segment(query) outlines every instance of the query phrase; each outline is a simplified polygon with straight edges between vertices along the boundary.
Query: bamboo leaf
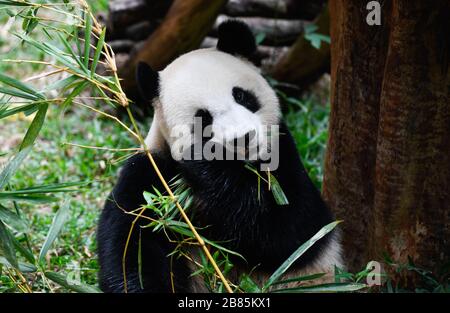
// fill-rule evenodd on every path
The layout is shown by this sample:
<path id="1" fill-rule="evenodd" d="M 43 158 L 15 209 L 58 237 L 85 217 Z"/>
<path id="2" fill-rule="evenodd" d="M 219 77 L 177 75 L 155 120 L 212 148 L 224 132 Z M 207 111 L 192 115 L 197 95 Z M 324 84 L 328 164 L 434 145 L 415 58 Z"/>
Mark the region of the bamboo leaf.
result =
<path id="1" fill-rule="evenodd" d="M 39 7 L 32 7 L 32 9 L 31 7 L 23 18 L 23 20 L 22 27 L 25 32 L 25 34 L 30 34 L 39 23 L 39 21 L 36 17 Z"/>
<path id="2" fill-rule="evenodd" d="M 94 55 L 93 60 L 91 67 L 91 77 L 93 77 L 95 73 L 95 72 L 104 44 L 106 32 L 106 28 L 103 28 L 102 32 L 97 43 L 96 48 Z"/>
<path id="3" fill-rule="evenodd" d="M 311 238 L 303 244 L 275 271 L 267 281 L 263 287 L 263 291 L 267 290 L 270 286 L 274 284 L 289 268 L 292 264 L 320 239 L 332 231 L 341 221 L 335 221 L 323 227 Z"/>
<path id="4" fill-rule="evenodd" d="M 315 274 L 307 275 L 285 280 L 279 281 L 273 283 L 272 286 L 276 285 L 292 283 L 293 282 L 298 282 L 314 280 L 318 279 L 327 274 L 325 273 L 319 273 Z"/>
<path id="5" fill-rule="evenodd" d="M 57 237 L 69 215 L 69 202 L 66 202 L 56 213 L 51 226 L 48 233 L 45 241 L 39 255 L 39 264 L 44 260 L 45 256 L 53 243 Z"/>
<path id="6" fill-rule="evenodd" d="M 85 22 L 86 24 L 85 28 L 85 32 L 84 41 L 85 39 L 84 48 L 84 64 L 87 69 L 89 64 L 90 48 L 91 39 L 92 25 L 92 20 L 90 14 L 85 11 L 85 17 L 86 15 Z"/>
<path id="7" fill-rule="evenodd" d="M 61 91 L 63 91 L 67 88 L 79 78 L 75 75 L 73 75 L 57 81 L 51 84 L 44 89 L 46 91 L 56 90 L 61 89 Z"/>
<path id="8" fill-rule="evenodd" d="M 5 225 L 0 220 L 0 247 L 3 252 L 6 259 L 14 268 L 18 268 L 18 263 L 14 246 L 12 238 L 13 237 L 12 235 Z"/>
<path id="9" fill-rule="evenodd" d="M 55 202 L 59 200 L 58 198 L 52 196 L 40 195 L 21 195 L 11 194 L 4 192 L 0 192 L 0 200 L 19 201 L 31 202 L 36 203 L 42 203 Z"/>
<path id="10" fill-rule="evenodd" d="M 243 275 L 239 286 L 244 292 L 251 293 L 259 293 L 261 292 L 261 288 L 247 275 Z"/>
<path id="11" fill-rule="evenodd" d="M 13 239 L 13 243 L 15 248 L 17 252 L 24 256 L 27 260 L 29 262 L 33 264 L 35 263 L 35 258 L 32 252 L 28 247 L 24 247 L 14 236 Z M 19 268 L 20 266 L 20 261 L 19 263 Z"/>
<path id="12" fill-rule="evenodd" d="M 84 182 L 74 182 L 54 184 L 36 186 L 27 188 L 1 192 L 2 195 L 27 195 L 36 194 L 55 193 L 68 192 L 77 191 L 79 190 L 72 187 L 78 187 L 87 185 L 90 182 L 88 181 Z"/>
<path id="13" fill-rule="evenodd" d="M 16 15 L 16 13 L 11 10 L 7 8 L 5 10 L 6 14 L 10 17 L 15 17 Z"/>
<path id="14" fill-rule="evenodd" d="M 35 96 L 25 92 L 18 90 L 9 88 L 1 87 L 0 88 L 0 93 L 6 94 L 12 96 L 24 99 L 35 101 L 39 100 L 39 98 L 35 97 Z"/>
<path id="15" fill-rule="evenodd" d="M 77 53 L 83 61 L 84 62 L 81 46 L 79 35 L 80 31 L 80 27 L 77 26 L 79 25 L 73 25 L 73 30 L 72 28 L 71 36 L 75 42 L 77 50 Z"/>
<path id="16" fill-rule="evenodd" d="M 26 134 L 19 149 L 20 150 L 22 150 L 28 147 L 32 146 L 40 131 L 45 120 L 46 112 L 47 114 L 48 104 L 46 103 L 42 104 L 41 104 L 39 109 L 30 126 L 28 129 Z"/>
<path id="17" fill-rule="evenodd" d="M 79 293 L 101 293 L 101 291 L 97 288 L 96 287 L 81 283 L 82 282 L 73 283 L 68 281 L 67 277 L 59 273 L 48 271 L 44 273 L 47 278 L 68 289 Z"/>
<path id="18" fill-rule="evenodd" d="M 33 39 L 28 36 L 20 34 L 14 34 L 18 37 L 25 42 L 35 47 L 45 53 L 53 57 L 67 67 L 72 71 L 81 75 L 85 75 L 78 67 L 76 63 L 72 59 L 67 57 L 67 54 L 58 48 L 46 42 L 42 43 Z"/>
<path id="19" fill-rule="evenodd" d="M 25 113 L 27 116 L 29 112 L 34 113 L 37 109 L 38 111 L 39 103 L 31 103 L 24 105 L 15 107 L 11 109 L 6 109 L 2 111 L 0 111 L 0 119 L 6 118 L 6 117 L 17 114 L 22 112 L 26 112 Z M 1 87 L 0 89 L 1 91 Z"/>
<path id="20" fill-rule="evenodd" d="M 249 163 L 247 163 L 246 165 L 245 163 L 245 168 L 257 175 L 258 193 L 258 200 L 260 200 L 260 196 L 261 180 L 262 180 L 268 184 L 273 195 L 275 202 L 279 205 L 285 205 L 289 204 L 288 200 L 278 181 L 275 177 L 271 172 L 266 172 L 269 176 L 269 180 L 267 180 L 263 177 L 262 176 L 254 166 Z"/>
<path id="21" fill-rule="evenodd" d="M 171 226 L 168 227 L 174 231 L 186 236 L 193 238 L 194 236 L 192 232 L 188 227 L 187 229 L 187 224 L 183 223 L 184 222 L 170 221 L 166 221 L 167 224 Z M 218 244 L 203 237 L 201 238 L 208 244 L 214 247 L 227 253 L 235 255 L 245 260 L 245 258 L 240 254 L 234 251 L 228 249 Z M 181 223 L 183 226 L 180 227 Z"/>
<path id="22" fill-rule="evenodd" d="M 9 210 L 5 207 L 0 204 L 0 221 L 9 226 L 15 230 L 21 232 L 27 232 L 29 229 L 27 223 L 23 220 L 16 214 Z"/>
<path id="23" fill-rule="evenodd" d="M 18 152 L 15 156 L 6 166 L 0 174 L 0 189 L 2 189 L 9 180 L 11 177 L 15 172 L 31 150 L 31 147 L 27 147 L 22 150 Z"/>
<path id="24" fill-rule="evenodd" d="M 288 205 L 289 203 L 287 198 L 278 181 L 275 177 L 276 176 L 272 175 L 269 171 L 271 186 L 271 190 L 276 203 L 279 205 Z"/>
<path id="25" fill-rule="evenodd" d="M 72 102 L 74 98 L 78 96 L 89 84 L 88 80 L 83 82 L 81 82 L 70 94 L 65 100 L 62 104 L 61 107 L 63 113 Z"/>
<path id="26" fill-rule="evenodd" d="M 47 37 L 51 40 L 53 40 L 53 38 L 49 32 L 50 31 L 48 31 L 44 28 L 42 28 L 42 30 Z"/>
<path id="27" fill-rule="evenodd" d="M 37 269 L 34 265 L 18 261 L 18 268 L 20 272 L 25 273 L 32 273 L 37 271 Z M 5 266 L 13 267 L 9 261 L 5 258 L 0 256 L 0 264 L 7 265 Z"/>
<path id="28" fill-rule="evenodd" d="M 81 61 L 77 55 L 76 56 L 72 48 L 66 38 L 59 33 L 58 32 L 58 36 L 60 40 L 64 45 L 66 48 L 66 49 L 79 66 L 84 72 L 87 72 L 87 68 Z"/>
<path id="29" fill-rule="evenodd" d="M 367 285 L 359 283 L 332 283 L 328 284 L 323 284 L 312 286 L 308 286 L 293 288 L 288 288 L 284 289 L 274 290 L 271 292 L 282 293 L 292 293 L 299 292 L 297 293 L 326 292 L 350 292 L 357 291 L 362 289 L 367 288 Z"/>
<path id="30" fill-rule="evenodd" d="M 1 73 L 0 74 L 0 82 L 4 83 L 4 84 L 25 92 L 27 94 L 33 95 L 35 98 L 34 100 L 40 99 L 45 101 L 45 97 L 31 87 L 14 78 L 8 76 Z"/>
<path id="31" fill-rule="evenodd" d="M 11 1 L 13 0 L 9 1 L 7 0 L 2 1 L 4 0 L 0 1 L 0 5 L 18 6 L 30 6 L 30 4 L 24 2 L 16 1 Z"/>

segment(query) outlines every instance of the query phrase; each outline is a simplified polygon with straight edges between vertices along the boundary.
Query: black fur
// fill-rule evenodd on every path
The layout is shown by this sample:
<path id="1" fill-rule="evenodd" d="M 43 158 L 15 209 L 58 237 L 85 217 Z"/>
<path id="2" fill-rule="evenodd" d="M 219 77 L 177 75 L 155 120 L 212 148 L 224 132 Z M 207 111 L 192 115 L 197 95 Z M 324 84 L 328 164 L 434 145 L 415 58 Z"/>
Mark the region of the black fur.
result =
<path id="1" fill-rule="evenodd" d="M 228 20 L 220 25 L 218 29 L 218 38 L 217 49 L 224 52 L 234 55 L 238 55 L 244 57 L 248 59 L 252 59 L 257 48 L 256 42 L 252 32 L 246 24 L 240 21 L 234 20 Z"/>
<path id="2" fill-rule="evenodd" d="M 194 202 L 192 206 L 194 225 L 207 228 L 201 231 L 202 235 L 216 241 L 223 241 L 223 245 L 242 254 L 249 263 L 244 263 L 236 259 L 234 264 L 250 271 L 256 264 L 260 270 L 266 271 L 270 274 L 303 243 L 311 237 L 323 226 L 333 221 L 333 217 L 321 198 L 320 194 L 309 178 L 298 155 L 293 139 L 283 123 L 280 130 L 280 166 L 273 174 L 279 182 L 289 201 L 289 205 L 277 205 L 272 194 L 264 183 L 261 186 L 261 197 L 259 202 L 256 175 L 245 168 L 243 161 L 194 161 L 176 162 L 169 156 L 156 155 L 156 161 L 167 180 L 180 173 L 192 189 L 194 196 Z M 152 190 L 152 186 L 163 189 L 146 156 L 138 155 L 129 160 L 123 169 L 118 182 L 106 204 L 100 219 L 98 234 L 100 273 L 100 287 L 107 292 L 123 292 L 122 257 L 125 243 L 133 217 L 125 214 L 118 206 L 128 211 L 138 208 L 144 201 L 142 194 L 144 190 Z M 149 229 L 142 230 L 143 271 L 144 289 L 139 286 L 137 267 L 138 230 L 134 230 L 128 251 L 127 265 L 128 291 L 141 292 L 170 292 L 169 260 L 166 256 L 174 249 L 163 233 L 154 233 Z M 173 265 L 177 292 L 190 291 L 190 282 L 187 260 L 180 258 Z M 294 268 L 299 268 L 311 262 L 323 248 L 329 237 L 325 237 L 316 244 L 294 264 Z"/>
<path id="3" fill-rule="evenodd" d="M 138 62 L 136 70 L 136 80 L 139 92 L 143 100 L 151 102 L 154 98 L 158 97 L 159 93 L 159 76 L 158 72 L 154 71 L 149 65 L 143 62 Z"/>
<path id="4" fill-rule="evenodd" d="M 237 103 L 243 106 L 253 113 L 257 112 L 261 107 L 261 106 L 257 98 L 252 91 L 245 90 L 239 87 L 234 87 L 232 90 L 232 94 L 236 103 Z"/>

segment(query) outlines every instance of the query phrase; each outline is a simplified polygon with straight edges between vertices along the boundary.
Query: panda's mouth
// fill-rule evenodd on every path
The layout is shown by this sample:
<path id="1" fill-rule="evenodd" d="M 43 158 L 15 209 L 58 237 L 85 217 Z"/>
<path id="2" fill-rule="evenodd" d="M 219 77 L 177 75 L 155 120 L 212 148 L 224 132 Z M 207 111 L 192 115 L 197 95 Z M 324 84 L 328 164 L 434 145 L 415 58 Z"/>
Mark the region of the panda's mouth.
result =
<path id="1" fill-rule="evenodd" d="M 241 161 L 253 163 L 260 161 L 264 162 L 270 157 L 272 144 L 270 133 L 257 128 L 252 128 L 247 125 L 243 125 L 242 129 L 222 129 L 217 127 L 213 130 L 198 132 L 191 132 L 191 137 L 181 137 L 187 139 L 182 141 L 181 154 L 177 152 L 179 146 L 172 146 L 172 154 L 178 156 L 177 160 L 192 161 Z"/>
<path id="2" fill-rule="evenodd" d="M 255 162 L 259 160 L 260 145 L 254 140 L 250 140 L 249 135 L 244 140 L 234 139 L 230 141 L 221 142 L 214 139 L 207 139 L 199 143 L 192 144 L 184 153 L 183 159 L 188 160 L 222 161 L 238 161 Z"/>
<path id="3" fill-rule="evenodd" d="M 217 153 L 218 156 L 223 154 L 223 158 L 218 159 L 229 160 L 256 161 L 258 160 L 259 152 L 261 145 L 259 144 L 256 131 L 249 131 L 242 136 L 234 138 L 230 140 L 226 140 L 220 139 L 216 137 L 210 138 L 206 138 L 207 142 L 206 145 L 210 145 L 212 149 L 211 150 L 212 153 Z M 205 151 L 206 153 L 209 151 Z"/>
<path id="4" fill-rule="evenodd" d="M 252 160 L 252 159 L 256 160 L 257 158 L 259 145 L 258 144 L 256 136 L 256 131 L 249 131 L 245 135 L 227 142 L 225 145 L 225 149 L 233 154 L 238 158 L 242 158 L 246 160 Z"/>

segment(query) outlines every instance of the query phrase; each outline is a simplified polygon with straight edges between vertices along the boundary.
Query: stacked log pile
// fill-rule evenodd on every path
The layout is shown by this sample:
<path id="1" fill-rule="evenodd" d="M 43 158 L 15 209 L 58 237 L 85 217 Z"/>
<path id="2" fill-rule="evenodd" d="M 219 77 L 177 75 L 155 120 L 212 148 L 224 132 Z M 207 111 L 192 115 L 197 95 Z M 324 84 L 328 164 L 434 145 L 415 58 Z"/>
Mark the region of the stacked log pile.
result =
<path id="1" fill-rule="evenodd" d="M 248 24 L 258 39 L 259 45 L 256 60 L 264 71 L 270 73 L 283 56 L 287 54 L 290 48 L 304 31 L 305 27 L 320 14 L 324 4 L 325 0 L 228 0 L 221 13 L 217 18 L 211 30 L 201 43 L 200 47 L 211 47 L 216 45 L 217 28 L 220 23 L 231 18 L 242 20 Z M 106 22 L 108 29 L 107 39 L 116 54 L 119 68 L 128 64 L 129 59 L 135 56 L 146 40 L 159 26 L 169 10 L 173 0 L 112 0 L 109 5 L 109 14 Z"/>

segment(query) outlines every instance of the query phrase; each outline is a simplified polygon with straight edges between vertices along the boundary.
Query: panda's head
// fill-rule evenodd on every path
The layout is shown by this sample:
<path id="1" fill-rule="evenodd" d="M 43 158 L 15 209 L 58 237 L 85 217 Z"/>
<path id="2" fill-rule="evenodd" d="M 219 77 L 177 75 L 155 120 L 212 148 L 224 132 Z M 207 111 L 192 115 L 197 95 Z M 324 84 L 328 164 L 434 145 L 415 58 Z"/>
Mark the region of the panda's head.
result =
<path id="1" fill-rule="evenodd" d="M 152 103 L 155 111 L 152 126 L 146 141 L 151 149 L 162 149 L 164 145 L 170 147 L 173 158 L 178 159 L 184 157 L 182 152 L 192 145 L 198 136 L 192 133 L 201 119 L 201 129 L 206 129 L 203 137 L 212 142 L 234 142 L 239 138 L 249 138 L 260 147 L 269 145 L 267 138 L 271 126 L 278 125 L 281 113 L 278 99 L 275 93 L 258 69 L 249 60 L 256 49 L 255 39 L 247 25 L 237 21 L 229 21 L 220 25 L 217 47 L 192 51 L 177 58 L 162 71 L 156 73 L 146 63 L 139 63 L 137 70 L 137 82 L 142 96 Z"/>

